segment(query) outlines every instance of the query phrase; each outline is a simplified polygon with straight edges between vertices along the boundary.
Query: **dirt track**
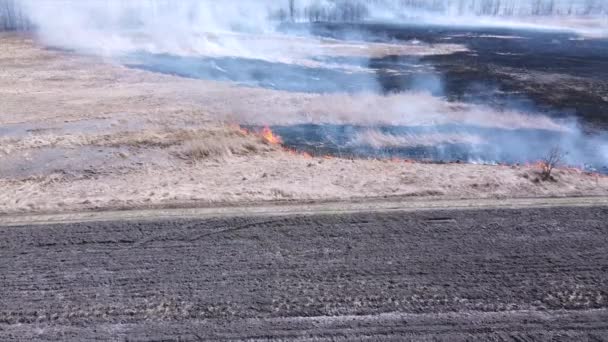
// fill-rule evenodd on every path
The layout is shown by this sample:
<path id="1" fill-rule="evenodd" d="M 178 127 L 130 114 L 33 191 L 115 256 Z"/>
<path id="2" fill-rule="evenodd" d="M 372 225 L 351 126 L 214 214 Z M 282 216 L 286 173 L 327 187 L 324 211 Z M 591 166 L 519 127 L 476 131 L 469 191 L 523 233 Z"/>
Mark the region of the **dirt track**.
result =
<path id="1" fill-rule="evenodd" d="M 538 341 L 608 341 L 608 240 L 606 207 L 573 208 L 449 211 L 341 215 L 174 220 L 153 222 L 112 222 L 0 228 L 1 271 L 0 340 L 70 340 L 189 341 L 226 339 L 351 340 Z"/>

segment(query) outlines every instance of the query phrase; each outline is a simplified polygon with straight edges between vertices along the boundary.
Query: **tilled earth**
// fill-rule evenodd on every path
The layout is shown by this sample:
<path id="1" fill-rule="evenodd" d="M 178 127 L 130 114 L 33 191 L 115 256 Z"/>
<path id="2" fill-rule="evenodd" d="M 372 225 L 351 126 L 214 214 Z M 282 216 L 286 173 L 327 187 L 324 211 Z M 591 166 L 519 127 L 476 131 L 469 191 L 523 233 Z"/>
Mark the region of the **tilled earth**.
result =
<path id="1" fill-rule="evenodd" d="M 113 222 L 14 227 L 0 227 L 0 341 L 126 340 L 131 341 L 276 340 L 319 341 L 323 340 L 502 341 L 608 341 L 608 207 L 499 210 L 443 211 L 411 213 L 366 213 L 347 215 L 239 218 L 145 222 Z"/>

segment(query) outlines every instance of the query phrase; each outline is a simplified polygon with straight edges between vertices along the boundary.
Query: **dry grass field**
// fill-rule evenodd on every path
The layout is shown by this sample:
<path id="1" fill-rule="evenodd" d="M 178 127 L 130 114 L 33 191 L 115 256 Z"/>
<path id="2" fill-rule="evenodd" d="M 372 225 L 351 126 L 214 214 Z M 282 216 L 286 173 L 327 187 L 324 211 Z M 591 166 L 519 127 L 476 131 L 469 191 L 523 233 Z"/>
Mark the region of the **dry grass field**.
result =
<path id="1" fill-rule="evenodd" d="M 270 200 L 277 201 L 346 200 L 365 197 L 460 198 L 608 195 L 608 181 L 606 177 L 570 169 L 556 170 L 556 182 L 537 182 L 539 168 L 532 166 L 508 166 L 414 163 L 395 160 L 352 160 L 290 153 L 256 133 L 244 133 L 235 123 L 280 124 L 314 121 L 333 122 L 366 122 L 377 119 L 369 113 L 376 108 L 383 108 L 382 120 L 410 123 L 439 120 L 446 124 L 468 120 L 494 127 L 549 128 L 559 130 L 564 128 L 549 118 L 490 112 L 486 108 L 442 101 L 424 94 L 364 95 L 355 99 L 350 95 L 332 94 L 326 95 L 294 93 L 267 89 L 242 87 L 226 83 L 182 78 L 132 69 L 101 58 L 48 49 L 31 37 L 3 34 L 0 38 L 0 177 L 0 213 L 72 210 L 172 205 L 194 205 L 220 203 L 243 203 Z M 446 53 L 445 48 L 437 46 L 425 52 L 419 46 L 414 53 Z M 404 110 L 400 103 L 410 104 Z M 429 115 L 416 115 L 422 110 Z"/>

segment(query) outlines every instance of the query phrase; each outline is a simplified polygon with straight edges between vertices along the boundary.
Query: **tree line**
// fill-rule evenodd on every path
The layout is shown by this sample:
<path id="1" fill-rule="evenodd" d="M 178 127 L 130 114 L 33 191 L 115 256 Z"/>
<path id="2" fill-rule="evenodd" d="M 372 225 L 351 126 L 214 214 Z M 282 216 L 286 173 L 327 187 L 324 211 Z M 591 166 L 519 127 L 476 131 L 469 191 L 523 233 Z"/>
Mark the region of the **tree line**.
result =
<path id="1" fill-rule="evenodd" d="M 283 21 L 303 21 L 355 22 L 363 20 L 369 17 L 375 9 L 380 9 L 386 12 L 405 17 L 415 14 L 419 11 L 427 11 L 453 15 L 515 16 L 542 16 L 551 15 L 574 16 L 608 15 L 608 0 L 281 0 L 277 9 L 276 3 L 280 0 L 265 0 L 271 1 L 273 10 L 268 15 L 273 19 Z M 31 29 L 32 25 L 20 0 L 0 0 L 0 31 L 23 30 Z"/>
<path id="2" fill-rule="evenodd" d="M 363 20 L 370 14 L 367 6 L 363 1 L 349 0 L 308 1 L 304 4 L 298 4 L 298 0 L 287 0 L 287 8 L 281 8 L 275 13 L 272 16 L 282 21 L 298 21 L 305 20 L 313 22 L 325 21 L 344 22 L 354 22 Z"/>
<path id="3" fill-rule="evenodd" d="M 379 9 L 399 15 L 406 16 L 425 11 L 451 15 L 506 16 L 548 16 L 552 15 L 571 16 L 608 15 L 608 0 L 286 0 L 286 6 L 273 15 L 281 20 L 302 21 L 358 21 L 366 18 L 371 14 L 373 9 Z"/>
<path id="4" fill-rule="evenodd" d="M 0 31 L 5 31 L 26 30 L 31 28 L 31 24 L 26 15 L 24 8 L 20 5 L 19 0 L 0 0 Z"/>

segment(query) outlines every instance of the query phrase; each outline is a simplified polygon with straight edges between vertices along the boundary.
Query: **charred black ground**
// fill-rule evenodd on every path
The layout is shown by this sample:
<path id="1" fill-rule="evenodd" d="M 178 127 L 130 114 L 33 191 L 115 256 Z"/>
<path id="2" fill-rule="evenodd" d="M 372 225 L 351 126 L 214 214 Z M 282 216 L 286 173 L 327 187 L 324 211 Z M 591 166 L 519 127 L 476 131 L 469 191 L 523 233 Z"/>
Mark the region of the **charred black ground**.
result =
<path id="1" fill-rule="evenodd" d="M 446 97 L 463 100 L 499 101 L 507 94 L 512 93 L 554 113 L 575 114 L 584 119 L 590 129 L 605 128 L 608 124 L 608 118 L 605 114 L 608 110 L 608 39 L 581 38 L 578 34 L 566 32 L 500 28 L 459 28 L 440 26 L 365 24 L 342 25 L 318 23 L 306 29 L 320 36 L 341 39 L 354 39 L 376 42 L 410 42 L 414 40 L 432 44 L 446 43 L 463 44 L 469 48 L 468 52 L 423 57 L 420 62 L 429 64 L 442 75 Z M 380 59 L 371 59 L 369 66 L 382 65 L 399 66 L 400 56 L 391 56 Z M 387 90 L 400 90 L 401 83 L 398 77 L 380 77 Z M 549 74 L 555 77 L 555 82 L 543 82 L 534 76 Z M 501 90 L 506 93 L 499 93 L 492 90 Z M 478 93 L 485 89 L 485 94 Z M 298 27 L 285 28 L 292 30 Z"/>
<path id="2" fill-rule="evenodd" d="M 398 126 L 375 126 L 302 124 L 287 126 L 271 126 L 273 132 L 279 136 L 285 146 L 317 156 L 328 155 L 350 158 L 365 158 L 369 157 L 410 159 L 431 162 L 469 162 L 478 163 L 496 162 L 513 164 L 540 160 L 545 157 L 547 146 L 562 146 L 566 140 L 571 144 L 564 147 L 564 154 L 568 150 L 576 150 L 579 155 L 575 156 L 577 162 L 573 163 L 586 169 L 608 174 L 608 167 L 602 164 L 592 162 L 604 158 L 596 149 L 598 141 L 591 139 L 570 139 L 570 133 L 562 133 L 548 130 L 528 129 L 520 129 L 514 130 L 461 125 L 422 126 L 418 127 Z M 479 143 L 451 143 L 427 144 L 423 141 L 430 136 L 444 134 L 466 137 L 470 134 L 480 139 Z M 409 137 L 413 140 L 420 139 L 419 143 L 413 145 L 369 144 L 360 138 L 369 135 L 378 134 L 389 140 Z M 252 131 L 260 131 L 264 128 L 257 126 L 245 126 Z M 505 144 L 510 144 L 508 149 L 503 148 Z"/>
<path id="3" fill-rule="evenodd" d="M 477 147 L 465 146 L 423 146 L 381 149 L 362 146 L 356 148 L 342 143 L 349 139 L 336 133 L 362 129 L 377 129 L 399 134 L 410 132 L 414 128 L 394 127 L 323 127 L 312 125 L 303 125 L 295 127 L 275 127 L 288 147 L 309 151 L 320 151 L 324 153 L 379 157 L 394 156 L 452 161 L 476 159 L 501 162 L 528 162 L 542 154 L 565 138 L 565 149 L 577 144 L 576 157 L 570 161 L 580 166 L 591 165 L 596 169 L 605 169 L 606 151 L 596 143 L 604 138 L 608 119 L 608 39 L 594 39 L 567 32 L 498 28 L 466 28 L 426 25 L 347 24 L 317 23 L 302 25 L 283 25 L 281 29 L 292 34 L 306 34 L 352 41 L 387 42 L 402 44 L 432 44 L 449 43 L 465 45 L 469 51 L 445 55 L 434 55 L 421 57 L 403 56 L 389 56 L 381 58 L 346 57 L 316 57 L 325 67 L 310 68 L 303 66 L 240 58 L 194 58 L 165 55 L 137 55 L 133 67 L 188 77 L 237 82 L 244 85 L 296 92 L 316 93 L 357 92 L 375 92 L 381 94 L 420 90 L 455 101 L 488 105 L 497 110 L 513 109 L 548 115 L 560 119 L 577 120 L 586 136 L 569 137 L 554 133 L 538 131 L 518 131 L 504 132 L 494 130 L 498 137 L 490 136 L 490 143 L 501 142 L 515 145 L 530 143 L 525 149 L 533 152 L 531 156 L 518 150 L 496 152 L 498 145 Z M 372 70 L 373 74 L 346 70 L 344 66 L 357 66 Z M 478 128 L 478 133 L 485 137 L 487 132 Z M 467 127 L 457 127 L 456 132 L 467 130 Z"/>

